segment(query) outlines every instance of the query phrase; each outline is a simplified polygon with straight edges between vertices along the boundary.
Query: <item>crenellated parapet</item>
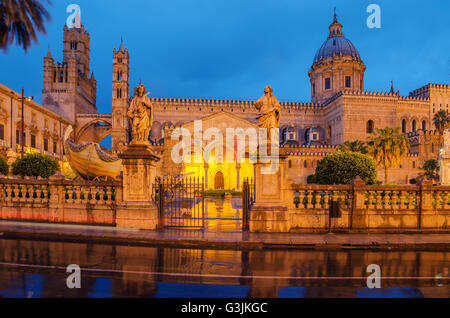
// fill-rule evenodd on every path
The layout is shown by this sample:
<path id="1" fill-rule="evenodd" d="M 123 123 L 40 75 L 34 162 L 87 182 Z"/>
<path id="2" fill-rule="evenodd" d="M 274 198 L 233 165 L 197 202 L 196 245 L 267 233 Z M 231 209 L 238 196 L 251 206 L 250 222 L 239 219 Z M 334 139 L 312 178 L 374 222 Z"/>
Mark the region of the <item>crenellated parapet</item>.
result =
<path id="1" fill-rule="evenodd" d="M 212 108 L 234 108 L 232 107 L 250 109 L 256 111 L 255 105 L 255 101 L 245 100 L 230 100 L 208 99 L 197 99 L 175 98 L 152 98 L 152 102 L 153 102 L 160 107 L 180 107 L 184 108 L 193 107 L 204 107 L 205 109 Z M 280 102 L 281 107 L 287 109 L 301 110 L 312 109 L 322 109 L 323 105 L 318 103 L 296 102 Z"/>
<path id="2" fill-rule="evenodd" d="M 335 100 L 341 97 L 349 97 L 356 96 L 354 97 L 373 98 L 386 98 L 395 99 L 399 101 L 408 102 L 428 102 L 430 101 L 429 97 L 419 96 L 402 96 L 397 92 L 384 92 L 368 91 L 346 90 L 338 92 L 329 99 L 324 103 L 325 106 L 329 104 Z"/>
<path id="3" fill-rule="evenodd" d="M 435 130 L 417 130 L 419 131 L 411 132 L 407 133 L 408 137 L 408 138 L 412 138 L 427 135 L 433 136 L 437 136 L 439 135 L 439 131 Z"/>
<path id="4" fill-rule="evenodd" d="M 428 84 L 423 86 L 409 93 L 410 98 L 411 97 L 417 97 L 428 98 L 429 100 L 431 92 L 433 91 L 437 93 L 449 93 L 450 91 L 450 85 L 446 84 L 436 84 L 430 83 Z"/>
<path id="5" fill-rule="evenodd" d="M 281 145 L 279 151 L 280 153 L 288 156 L 301 157 L 307 156 L 322 157 L 334 152 L 338 149 L 338 146 L 332 145 L 303 145 L 296 146 L 292 145 Z"/>
<path id="6" fill-rule="evenodd" d="M 280 149 L 335 149 L 339 147 L 340 146 L 334 145 L 309 145 L 311 146 L 303 145 L 280 145 Z"/>

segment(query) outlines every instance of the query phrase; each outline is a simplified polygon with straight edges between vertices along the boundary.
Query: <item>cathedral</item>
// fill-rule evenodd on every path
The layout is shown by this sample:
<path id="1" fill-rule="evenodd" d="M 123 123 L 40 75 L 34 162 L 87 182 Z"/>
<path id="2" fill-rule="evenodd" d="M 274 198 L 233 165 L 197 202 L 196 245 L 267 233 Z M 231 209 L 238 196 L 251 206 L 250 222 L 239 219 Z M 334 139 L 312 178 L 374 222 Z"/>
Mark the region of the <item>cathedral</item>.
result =
<path id="1" fill-rule="evenodd" d="M 366 66 L 355 45 L 345 36 L 343 26 L 335 16 L 324 35 L 325 40 L 313 57 L 309 72 L 311 95 L 311 102 L 281 102 L 280 143 L 280 152 L 287 156 L 285 171 L 285 177 L 304 184 L 308 175 L 313 174 L 318 161 L 335 150 L 337 146 L 346 141 L 360 140 L 365 141 L 375 128 L 400 127 L 402 132 L 408 134 L 411 144 L 410 152 L 399 167 L 391 169 L 392 182 L 403 184 L 417 176 L 424 161 L 438 156 L 440 147 L 437 134 L 434 130 L 432 119 L 438 110 L 447 110 L 450 102 L 450 84 L 428 84 L 410 92 L 408 96 L 402 96 L 392 86 L 389 92 L 366 92 L 364 78 Z M 121 146 L 130 140 L 129 122 L 127 114 L 131 96 L 129 83 L 131 55 L 123 42 L 112 53 L 112 114 L 99 114 L 96 105 L 97 83 L 94 74 L 90 69 L 90 36 L 84 27 L 68 29 L 64 26 L 63 61 L 55 62 L 49 50 L 44 59 L 42 105 L 29 101 L 25 102 L 24 118 L 27 131 L 24 135 L 26 146 L 63 160 L 61 140 L 63 132 L 70 124 L 74 129 L 73 140 L 77 143 L 91 141 L 99 143 L 107 136 L 112 135 L 112 153 L 120 152 Z M 253 167 L 249 164 L 220 164 L 208 163 L 185 165 L 178 165 L 171 162 L 170 153 L 174 143 L 169 136 L 176 126 L 191 129 L 195 120 L 201 120 L 204 127 L 217 127 L 223 131 L 228 127 L 245 128 L 257 126 L 257 111 L 254 101 L 244 100 L 191 99 L 179 98 L 151 98 L 154 110 L 153 124 L 149 139 L 155 150 L 162 157 L 160 170 L 162 175 L 189 173 L 204 177 L 210 189 L 239 189 L 244 178 L 253 176 Z M 3 154 L 16 152 L 20 143 L 19 133 L 20 111 L 13 111 L 15 102 L 19 110 L 19 95 L 0 84 L 0 143 Z M 6 106 L 11 98 L 11 110 Z M 378 179 L 384 179 L 381 171 Z"/>

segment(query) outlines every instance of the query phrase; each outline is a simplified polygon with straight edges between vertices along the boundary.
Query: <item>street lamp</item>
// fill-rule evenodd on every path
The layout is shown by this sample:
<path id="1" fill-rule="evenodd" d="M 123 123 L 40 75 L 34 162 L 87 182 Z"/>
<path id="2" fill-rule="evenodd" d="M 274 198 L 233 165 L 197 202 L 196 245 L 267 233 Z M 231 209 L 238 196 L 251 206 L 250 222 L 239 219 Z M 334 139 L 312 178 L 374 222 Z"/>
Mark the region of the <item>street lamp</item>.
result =
<path id="1" fill-rule="evenodd" d="M 21 144 L 21 157 L 23 157 L 24 153 L 24 101 L 31 101 L 35 98 L 33 96 L 29 97 L 25 97 L 24 94 L 24 90 L 22 87 L 22 91 L 21 98 L 18 99 L 21 101 L 22 110 L 21 113 L 21 134 L 20 138 Z"/>

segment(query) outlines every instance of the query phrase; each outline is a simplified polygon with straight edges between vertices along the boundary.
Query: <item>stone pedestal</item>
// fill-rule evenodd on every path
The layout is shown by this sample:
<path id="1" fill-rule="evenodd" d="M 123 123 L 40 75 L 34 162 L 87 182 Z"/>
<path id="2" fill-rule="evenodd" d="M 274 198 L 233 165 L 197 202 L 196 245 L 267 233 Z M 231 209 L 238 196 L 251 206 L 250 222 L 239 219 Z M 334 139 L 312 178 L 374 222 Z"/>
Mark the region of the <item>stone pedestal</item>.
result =
<path id="1" fill-rule="evenodd" d="M 270 174 L 265 174 L 263 170 L 267 170 L 270 164 L 259 162 L 255 164 L 255 202 L 251 209 L 250 216 L 250 232 L 290 232 L 290 224 L 291 224 L 287 206 L 283 201 L 282 195 L 284 158 L 280 156 L 278 172 Z"/>
<path id="2" fill-rule="evenodd" d="M 153 184 L 156 174 L 156 163 L 161 159 L 153 154 L 149 144 L 143 143 L 141 144 L 131 144 L 125 147 L 123 152 L 118 156 L 121 158 L 124 169 L 123 174 L 123 181 L 122 202 L 117 206 L 116 223 L 117 227 L 121 228 L 156 229 L 158 222 L 158 214 L 157 207 L 152 198 Z"/>

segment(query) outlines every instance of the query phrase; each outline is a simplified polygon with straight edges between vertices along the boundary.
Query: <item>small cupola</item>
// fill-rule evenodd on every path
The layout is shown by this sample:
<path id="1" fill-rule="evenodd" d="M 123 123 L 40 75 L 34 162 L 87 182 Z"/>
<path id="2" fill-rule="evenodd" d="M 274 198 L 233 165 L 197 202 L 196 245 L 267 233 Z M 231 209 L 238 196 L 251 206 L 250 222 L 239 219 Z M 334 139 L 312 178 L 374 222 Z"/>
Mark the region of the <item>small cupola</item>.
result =
<path id="1" fill-rule="evenodd" d="M 335 12 L 333 22 L 329 27 L 329 32 L 330 30 L 329 37 L 327 38 L 338 37 L 343 37 L 342 31 L 343 25 L 338 22 L 337 17 Z"/>

